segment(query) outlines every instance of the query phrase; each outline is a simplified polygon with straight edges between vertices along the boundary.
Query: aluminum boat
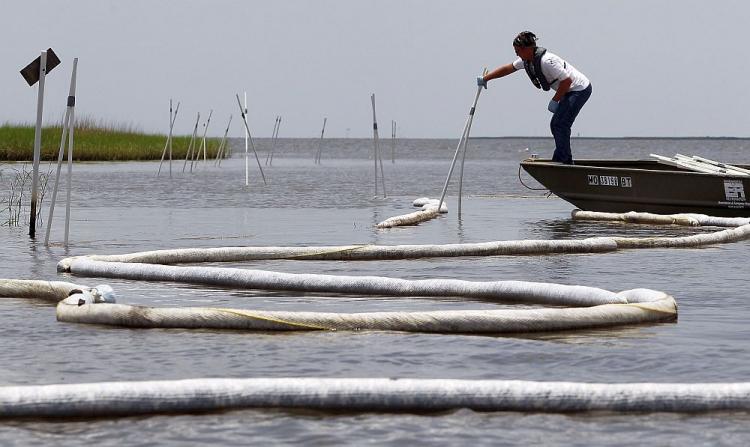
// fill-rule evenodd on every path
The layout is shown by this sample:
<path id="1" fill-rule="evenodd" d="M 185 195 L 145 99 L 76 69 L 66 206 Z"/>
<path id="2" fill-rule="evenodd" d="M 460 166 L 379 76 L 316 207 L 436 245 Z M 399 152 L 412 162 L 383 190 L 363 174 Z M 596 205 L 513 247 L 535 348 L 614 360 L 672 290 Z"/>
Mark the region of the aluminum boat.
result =
<path id="1" fill-rule="evenodd" d="M 750 190 L 750 165 L 729 165 L 693 156 L 664 157 L 651 154 L 656 160 L 576 160 L 572 166 L 534 157 L 521 161 L 521 167 L 542 185 L 564 200 L 583 210 L 609 212 L 624 212 L 633 211 L 663 214 L 694 213 L 730 217 L 750 217 L 750 203 L 747 195 Z"/>

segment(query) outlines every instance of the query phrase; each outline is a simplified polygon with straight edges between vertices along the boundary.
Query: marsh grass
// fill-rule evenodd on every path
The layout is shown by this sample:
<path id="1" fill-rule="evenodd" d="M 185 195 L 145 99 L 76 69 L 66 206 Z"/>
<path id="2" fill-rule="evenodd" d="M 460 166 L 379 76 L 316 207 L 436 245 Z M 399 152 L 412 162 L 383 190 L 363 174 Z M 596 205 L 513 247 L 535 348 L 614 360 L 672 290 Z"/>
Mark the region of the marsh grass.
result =
<path id="1" fill-rule="evenodd" d="M 16 166 L 3 166 L 0 170 L 0 184 L 7 187 L 5 195 L 0 197 L 0 226 L 6 226 L 13 227 L 20 226 L 23 222 L 27 223 L 27 216 L 30 211 L 30 203 L 33 173 L 28 164 L 20 164 Z M 49 171 L 45 173 L 40 170 L 39 177 L 36 218 L 38 227 L 42 224 L 41 213 L 50 175 Z M 48 165 L 51 169 L 52 164 Z"/>
<path id="2" fill-rule="evenodd" d="M 114 161 L 137 160 L 159 160 L 168 136 L 159 134 L 147 134 L 142 132 L 135 126 L 127 124 L 111 124 L 85 117 L 75 122 L 73 159 L 77 161 Z M 31 124 L 14 124 L 6 123 L 0 126 L 0 160 L 9 161 L 32 161 L 33 155 L 35 126 Z M 56 160 L 63 128 L 59 124 L 43 127 L 41 160 Z M 173 136 L 173 159 L 184 159 L 191 136 Z M 218 149 L 220 138 L 207 138 L 207 158 L 214 158 Z M 200 146 L 200 134 L 196 139 L 196 151 Z"/>

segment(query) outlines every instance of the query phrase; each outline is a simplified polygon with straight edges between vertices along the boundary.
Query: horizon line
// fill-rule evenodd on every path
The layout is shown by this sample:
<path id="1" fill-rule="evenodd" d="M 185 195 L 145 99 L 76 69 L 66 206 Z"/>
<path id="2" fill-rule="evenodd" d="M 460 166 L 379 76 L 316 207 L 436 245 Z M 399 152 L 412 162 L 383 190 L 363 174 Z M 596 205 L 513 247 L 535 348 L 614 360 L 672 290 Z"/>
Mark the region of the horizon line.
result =
<path id="1" fill-rule="evenodd" d="M 670 139 L 679 140 L 750 140 L 750 136 L 571 136 L 571 139 L 614 139 L 657 140 L 661 139 L 666 140 Z M 469 139 L 553 139 L 553 136 L 470 136 Z M 427 140 L 450 139 L 457 139 L 454 137 L 398 137 L 397 135 L 396 139 L 407 139 L 416 140 L 423 139 Z M 278 137 L 278 139 L 321 139 L 318 135 L 308 137 Z M 372 139 L 372 137 L 328 137 L 325 139 Z M 272 136 L 257 136 L 256 138 L 272 138 Z M 379 140 L 389 140 L 391 137 L 383 137 Z M 228 138 L 243 138 L 242 136 Z"/>

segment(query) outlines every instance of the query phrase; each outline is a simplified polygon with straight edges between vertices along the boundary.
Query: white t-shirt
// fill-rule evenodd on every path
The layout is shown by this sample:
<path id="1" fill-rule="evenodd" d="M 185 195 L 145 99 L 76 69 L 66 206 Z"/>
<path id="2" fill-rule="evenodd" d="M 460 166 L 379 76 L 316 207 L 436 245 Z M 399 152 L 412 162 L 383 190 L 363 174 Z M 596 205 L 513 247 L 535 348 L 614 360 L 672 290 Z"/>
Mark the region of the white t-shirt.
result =
<path id="1" fill-rule="evenodd" d="M 580 91 L 586 89 L 590 84 L 589 79 L 569 63 L 547 50 L 540 60 L 542 72 L 548 81 L 552 89 L 557 90 L 559 86 L 559 81 L 570 78 L 572 82 L 569 91 Z M 522 58 L 517 58 L 513 63 L 515 70 L 525 70 Z"/>

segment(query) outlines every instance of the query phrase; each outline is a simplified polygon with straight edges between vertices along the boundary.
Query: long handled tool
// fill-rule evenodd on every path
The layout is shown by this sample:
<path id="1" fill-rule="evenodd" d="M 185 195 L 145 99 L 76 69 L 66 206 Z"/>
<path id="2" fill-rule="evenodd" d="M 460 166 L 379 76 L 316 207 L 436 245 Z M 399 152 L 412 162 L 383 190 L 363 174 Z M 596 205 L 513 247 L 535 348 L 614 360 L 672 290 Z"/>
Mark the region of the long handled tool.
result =
<path id="1" fill-rule="evenodd" d="M 254 146 L 247 122 L 245 110 L 243 108 L 238 94 L 236 94 L 237 103 L 240 109 L 248 140 L 251 147 L 255 156 L 259 169 L 264 182 L 264 185 L 267 184 L 258 155 L 254 147 Z M 247 171 L 245 176 L 247 177 Z M 247 183 L 247 178 L 246 179 L 246 185 Z"/>
<path id="2" fill-rule="evenodd" d="M 459 152 L 463 149 L 465 159 L 465 152 L 474 115 L 479 97 L 483 86 L 478 86 L 474 101 L 470 110 L 460 139 L 457 146 L 451 165 L 450 169 L 443 188 L 438 206 L 438 210 L 441 209 L 456 162 Z M 458 209 L 459 217 L 461 212 L 461 190 L 459 190 Z M 462 160 L 461 173 L 461 180 L 462 182 L 463 162 Z M 486 68 L 482 74 L 486 74 Z"/>

